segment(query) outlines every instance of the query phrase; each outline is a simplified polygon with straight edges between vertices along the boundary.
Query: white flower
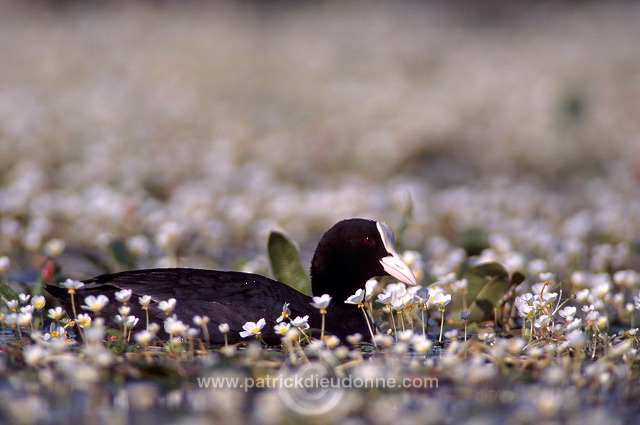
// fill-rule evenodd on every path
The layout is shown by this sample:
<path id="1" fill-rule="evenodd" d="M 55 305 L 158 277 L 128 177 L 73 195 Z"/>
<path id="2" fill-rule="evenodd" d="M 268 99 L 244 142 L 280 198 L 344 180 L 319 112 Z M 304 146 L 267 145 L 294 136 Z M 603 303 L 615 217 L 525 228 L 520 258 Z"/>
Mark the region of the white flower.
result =
<path id="1" fill-rule="evenodd" d="M 330 295 L 326 294 L 323 294 L 325 295 L 313 297 L 312 300 L 311 305 L 319 309 L 320 313 L 322 314 L 326 313 L 326 310 L 332 298 Z"/>
<path id="2" fill-rule="evenodd" d="M 6 303 L 8 307 L 11 311 L 17 311 L 19 307 L 19 302 L 17 299 L 13 299 L 11 300 L 7 300 Z"/>
<path id="3" fill-rule="evenodd" d="M 636 309 L 640 310 L 640 295 L 636 296 L 634 296 L 634 304 Z"/>
<path id="4" fill-rule="evenodd" d="M 125 316 L 129 315 L 131 309 L 129 306 L 123 305 L 118 308 L 119 315 Z"/>
<path id="5" fill-rule="evenodd" d="M 35 308 L 31 304 L 20 307 L 20 313 L 28 313 L 33 314 L 33 313 L 35 310 Z"/>
<path id="6" fill-rule="evenodd" d="M 582 306 L 581 310 L 586 313 L 587 313 L 591 312 L 595 310 L 595 308 L 594 304 L 591 304 L 587 306 Z"/>
<path id="7" fill-rule="evenodd" d="M 142 308 L 146 310 L 149 306 L 151 302 L 151 297 L 148 295 L 144 295 L 140 297 L 139 297 L 138 301 Z"/>
<path id="8" fill-rule="evenodd" d="M 577 301 L 581 303 L 585 301 L 586 301 L 590 294 L 590 290 L 587 288 L 586 288 L 579 291 L 575 294 L 576 298 Z"/>
<path id="9" fill-rule="evenodd" d="M 284 335 L 291 327 L 292 326 L 288 323 L 279 323 L 274 326 L 274 328 L 275 332 L 280 335 Z"/>
<path id="10" fill-rule="evenodd" d="M 415 298 L 416 296 L 418 300 L 418 303 L 425 307 L 429 299 L 429 289 L 424 287 L 419 287 L 421 288 L 418 288 L 415 294 Z"/>
<path id="11" fill-rule="evenodd" d="M 516 307 L 518 311 L 519 316 L 525 318 L 531 319 L 535 314 L 535 308 L 525 303 L 517 303 L 516 301 Z"/>
<path id="12" fill-rule="evenodd" d="M 109 302 L 109 299 L 105 295 L 101 294 L 96 297 L 92 295 L 86 297 L 84 301 L 86 305 L 82 305 L 81 308 L 92 311 L 95 313 L 99 313 Z"/>
<path id="13" fill-rule="evenodd" d="M 439 292 L 434 296 L 433 303 L 434 305 L 438 307 L 438 309 L 443 310 L 444 310 L 445 306 L 451 301 L 451 294 L 444 294 L 443 292 Z"/>
<path id="14" fill-rule="evenodd" d="M 66 281 L 61 283 L 61 286 L 67 289 L 69 293 L 75 293 L 76 291 L 84 286 L 84 283 L 80 281 L 71 279 L 67 279 Z"/>
<path id="15" fill-rule="evenodd" d="M 377 301 L 381 303 L 386 305 L 390 305 L 393 299 L 393 293 L 391 292 L 384 292 L 386 293 L 382 293 L 378 294 Z"/>
<path id="16" fill-rule="evenodd" d="M 176 299 L 174 298 L 169 298 L 171 299 L 160 301 L 158 304 L 158 308 L 162 311 L 168 316 L 171 315 L 175 307 L 176 303 Z"/>
<path id="17" fill-rule="evenodd" d="M 43 296 L 34 296 L 31 300 L 31 304 L 33 305 L 35 309 L 39 311 L 43 309 L 45 307 L 46 301 L 45 297 Z"/>
<path id="18" fill-rule="evenodd" d="M 329 335 L 324 341 L 326 346 L 331 349 L 334 348 L 340 344 L 340 340 L 337 336 L 333 335 Z"/>
<path id="19" fill-rule="evenodd" d="M 369 279 L 365 284 L 365 300 L 369 300 L 371 299 L 376 288 L 379 282 L 375 279 Z"/>
<path id="20" fill-rule="evenodd" d="M 413 330 L 409 329 L 405 329 L 407 330 L 400 331 L 397 335 L 399 340 L 402 341 L 408 341 L 413 335 Z"/>
<path id="21" fill-rule="evenodd" d="M 151 332 L 147 330 L 143 330 L 135 334 L 135 338 L 138 343 L 144 346 L 149 345 L 151 342 L 155 337 L 155 335 Z"/>
<path id="22" fill-rule="evenodd" d="M 354 295 L 349 296 L 347 300 L 345 300 L 345 303 L 351 304 L 355 304 L 359 307 L 362 307 L 365 294 L 364 290 L 360 288 L 361 289 L 358 289 Z"/>
<path id="23" fill-rule="evenodd" d="M 130 289 L 122 289 L 114 294 L 117 301 L 121 303 L 126 304 L 128 303 L 130 299 L 132 294 L 132 290 Z"/>
<path id="24" fill-rule="evenodd" d="M 57 306 L 57 307 L 48 310 L 48 316 L 52 319 L 57 321 L 61 319 L 65 312 L 64 311 L 61 306 Z"/>
<path id="25" fill-rule="evenodd" d="M 566 334 L 566 338 L 569 345 L 570 346 L 576 348 L 581 348 L 586 342 L 586 337 L 584 333 L 582 331 L 578 330 L 574 330 Z"/>
<path id="26" fill-rule="evenodd" d="M 542 295 L 542 300 L 547 306 L 551 306 L 556 300 L 558 296 L 558 293 L 554 293 L 546 292 Z"/>
<path id="27" fill-rule="evenodd" d="M 304 330 L 309 328 L 309 326 L 308 321 L 309 317 L 310 316 L 306 315 L 302 317 L 297 317 L 290 323 L 295 327 Z"/>
<path id="28" fill-rule="evenodd" d="M 577 310 L 576 307 L 571 306 L 567 306 L 557 312 L 562 317 L 563 317 L 568 321 L 572 320 Z"/>
<path id="29" fill-rule="evenodd" d="M 33 317 L 31 313 L 19 313 L 17 316 L 17 322 L 18 326 L 25 327 L 25 328 L 29 326 Z"/>
<path id="30" fill-rule="evenodd" d="M 347 340 L 351 345 L 355 345 L 359 344 L 362 340 L 362 334 L 358 333 L 357 333 L 347 336 Z"/>
<path id="31" fill-rule="evenodd" d="M 47 341 L 53 339 L 66 339 L 66 336 L 67 337 L 65 328 L 61 326 L 56 326 L 56 324 L 55 323 L 51 323 L 49 328 L 49 332 L 44 334 L 43 336 L 43 340 Z"/>
<path id="32" fill-rule="evenodd" d="M 50 356 L 50 354 L 46 347 L 39 345 L 34 344 L 32 345 L 26 345 L 23 349 L 23 356 L 25 363 L 31 366 L 36 366 L 36 365 Z"/>
<path id="33" fill-rule="evenodd" d="M 47 256 L 52 257 L 56 257 L 62 254 L 65 248 L 65 242 L 60 239 L 52 239 L 48 241 L 44 247 L 44 251 Z"/>
<path id="34" fill-rule="evenodd" d="M 218 328 L 221 333 L 224 334 L 228 333 L 230 329 L 230 327 L 227 323 L 223 323 L 219 325 Z"/>
<path id="35" fill-rule="evenodd" d="M 181 335 L 185 335 L 187 331 L 187 326 L 181 321 L 172 317 L 168 317 L 164 322 L 164 328 L 167 333 L 171 336 Z"/>
<path id="36" fill-rule="evenodd" d="M 85 328 L 89 326 L 90 326 L 92 318 L 87 314 L 81 313 L 83 314 L 78 314 L 76 321 L 81 328 Z"/>
<path id="37" fill-rule="evenodd" d="M 547 326 L 550 322 L 550 319 L 548 315 L 541 315 L 535 320 L 534 325 L 537 328 L 543 328 Z"/>
<path id="38" fill-rule="evenodd" d="M 197 315 L 193 317 L 193 323 L 199 326 L 206 326 L 209 322 L 209 318 L 210 317 Z"/>
<path id="39" fill-rule="evenodd" d="M 423 335 L 415 335 L 411 341 L 414 348 L 417 352 L 421 353 L 425 353 L 429 351 L 429 350 L 432 346 L 432 342 L 424 337 Z"/>
<path id="40" fill-rule="evenodd" d="M 257 336 L 261 334 L 261 329 L 265 326 L 266 322 L 264 318 L 262 318 L 256 322 L 246 322 L 243 326 L 244 331 L 240 331 L 240 336 L 243 338 L 254 335 Z"/>
<path id="41" fill-rule="evenodd" d="M 282 308 L 282 311 L 280 315 L 276 320 L 276 323 L 279 323 L 290 316 L 291 312 L 289 308 L 290 303 L 286 302 L 285 302 Z"/>
<path id="42" fill-rule="evenodd" d="M 20 293 L 19 296 L 19 300 L 20 304 L 24 304 L 28 302 L 30 298 L 30 296 L 31 295 L 27 294 Z"/>
<path id="43" fill-rule="evenodd" d="M 454 281 L 454 286 L 459 290 L 463 292 L 467 290 L 468 286 L 468 282 L 467 279 L 462 279 L 455 282 Z"/>

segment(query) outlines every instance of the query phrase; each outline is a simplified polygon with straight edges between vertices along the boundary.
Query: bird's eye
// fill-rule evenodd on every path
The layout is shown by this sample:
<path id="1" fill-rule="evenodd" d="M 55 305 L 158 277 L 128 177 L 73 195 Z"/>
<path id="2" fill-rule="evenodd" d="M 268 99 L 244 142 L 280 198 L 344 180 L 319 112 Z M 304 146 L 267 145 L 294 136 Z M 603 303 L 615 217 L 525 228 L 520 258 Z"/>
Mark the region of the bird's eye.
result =
<path id="1" fill-rule="evenodd" d="M 370 245 L 374 242 L 372 237 L 366 236 L 363 240 L 364 244 L 366 245 Z"/>

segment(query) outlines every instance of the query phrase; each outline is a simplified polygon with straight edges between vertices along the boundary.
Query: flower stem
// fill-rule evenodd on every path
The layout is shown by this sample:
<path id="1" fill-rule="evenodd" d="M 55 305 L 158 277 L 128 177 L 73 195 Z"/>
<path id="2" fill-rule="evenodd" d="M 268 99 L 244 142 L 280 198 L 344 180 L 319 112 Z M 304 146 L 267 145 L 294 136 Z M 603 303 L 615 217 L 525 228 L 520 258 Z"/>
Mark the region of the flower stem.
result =
<path id="1" fill-rule="evenodd" d="M 363 307 L 362 311 L 369 330 L 374 347 L 377 347 L 377 345 L 375 341 L 374 336 L 369 319 L 369 318 L 364 308 Z"/>
<path id="2" fill-rule="evenodd" d="M 394 339 L 397 343 L 397 331 L 395 322 L 394 315 L 393 311 L 390 308 L 390 314 L 393 328 L 394 334 Z"/>
<path id="3" fill-rule="evenodd" d="M 325 323 L 325 313 L 321 313 L 321 334 L 320 339 L 322 340 L 324 339 Z"/>
<path id="4" fill-rule="evenodd" d="M 444 310 L 445 309 L 441 310 L 441 322 L 439 338 L 439 342 L 442 342 L 443 331 L 444 321 Z"/>

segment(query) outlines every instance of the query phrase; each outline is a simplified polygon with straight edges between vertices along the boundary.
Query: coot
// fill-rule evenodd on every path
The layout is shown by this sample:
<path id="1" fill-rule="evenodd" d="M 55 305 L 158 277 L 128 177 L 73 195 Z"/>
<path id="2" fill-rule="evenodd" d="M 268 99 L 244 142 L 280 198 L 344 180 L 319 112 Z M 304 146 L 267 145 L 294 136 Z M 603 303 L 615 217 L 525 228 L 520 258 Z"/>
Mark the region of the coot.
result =
<path id="1" fill-rule="evenodd" d="M 175 298 L 177 302 L 174 312 L 184 323 L 191 324 L 194 315 L 209 316 L 208 328 L 211 344 L 224 343 L 224 338 L 217 327 L 222 323 L 229 323 L 228 341 L 232 343 L 242 340 L 238 334 L 247 321 L 257 322 L 261 317 L 267 321 L 261 333 L 264 340 L 271 343 L 279 343 L 279 336 L 275 334 L 273 327 L 282 310 L 284 303 L 290 303 L 291 318 L 308 315 L 310 328 L 320 328 L 321 316 L 318 310 L 310 304 L 311 298 L 282 283 L 266 277 L 249 273 L 182 268 L 167 268 L 130 271 L 101 275 L 85 281 L 85 286 L 76 293 L 76 308 L 87 295 L 106 294 L 111 301 L 101 314 L 106 318 L 113 318 L 120 304 L 115 300 L 114 293 L 125 288 L 133 291 L 130 304 L 132 314 L 141 319 L 137 327 L 142 330 L 145 314 L 138 304 L 138 296 L 149 295 L 152 301 L 149 311 L 151 321 L 162 323 L 166 316 L 157 306 L 160 301 Z M 315 251 L 310 269 L 312 289 L 315 295 L 330 294 L 333 300 L 327 310 L 325 328 L 327 333 L 343 338 L 357 332 L 366 338 L 369 334 L 364 316 L 355 305 L 343 303 L 372 277 L 390 275 L 409 285 L 416 285 L 416 280 L 411 270 L 395 250 L 395 237 L 390 227 L 384 222 L 356 218 L 340 221 L 323 235 Z M 65 288 L 47 285 L 47 291 L 61 301 L 67 312 L 71 312 L 70 296 Z M 167 337 L 161 330 L 160 337 Z"/>

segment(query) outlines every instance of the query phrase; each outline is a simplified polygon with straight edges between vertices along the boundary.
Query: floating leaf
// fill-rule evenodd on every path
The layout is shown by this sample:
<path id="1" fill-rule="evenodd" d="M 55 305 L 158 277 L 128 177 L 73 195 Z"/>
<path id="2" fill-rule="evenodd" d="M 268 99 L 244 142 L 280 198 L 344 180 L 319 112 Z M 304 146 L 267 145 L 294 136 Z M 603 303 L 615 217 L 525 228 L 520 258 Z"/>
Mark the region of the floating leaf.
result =
<path id="1" fill-rule="evenodd" d="M 501 305 L 500 302 L 511 289 L 521 283 L 524 279 L 524 275 L 518 272 L 509 275 L 503 267 L 496 263 L 486 263 L 498 266 L 503 270 L 492 268 L 491 273 L 485 274 L 484 278 L 486 282 L 479 293 L 475 297 L 469 309 L 470 313 L 469 321 L 482 321 L 495 319 L 496 314 L 495 309 Z M 496 319 L 501 320 L 501 308 L 497 313 L 499 317 Z M 476 278 L 480 278 L 476 272 Z"/>
<path id="2" fill-rule="evenodd" d="M 270 233 L 268 243 L 268 250 L 272 271 L 276 279 L 281 282 L 286 284 L 304 294 L 310 296 L 311 294 L 311 288 L 310 279 L 304 267 L 301 262 L 296 248 L 290 240 L 282 233 L 274 231 Z"/>
<path id="3" fill-rule="evenodd" d="M 468 320 L 469 323 L 495 319 L 494 307 L 497 307 L 502 298 L 508 293 L 511 288 L 519 284 L 524 280 L 524 276 L 518 272 L 511 275 L 508 272 L 503 266 L 495 262 L 488 262 L 473 266 L 468 269 L 462 274 L 461 279 L 467 279 L 467 290 L 466 299 L 463 300 L 462 296 L 455 296 L 447 310 L 450 318 L 450 322 L 455 323 L 461 323 L 460 312 L 464 310 L 465 306 L 470 313 Z"/>
<path id="4" fill-rule="evenodd" d="M 118 263 L 125 266 L 129 268 L 136 268 L 136 259 L 132 252 L 129 249 L 124 241 L 120 239 L 115 239 L 110 242 L 109 246 L 112 254 Z"/>

